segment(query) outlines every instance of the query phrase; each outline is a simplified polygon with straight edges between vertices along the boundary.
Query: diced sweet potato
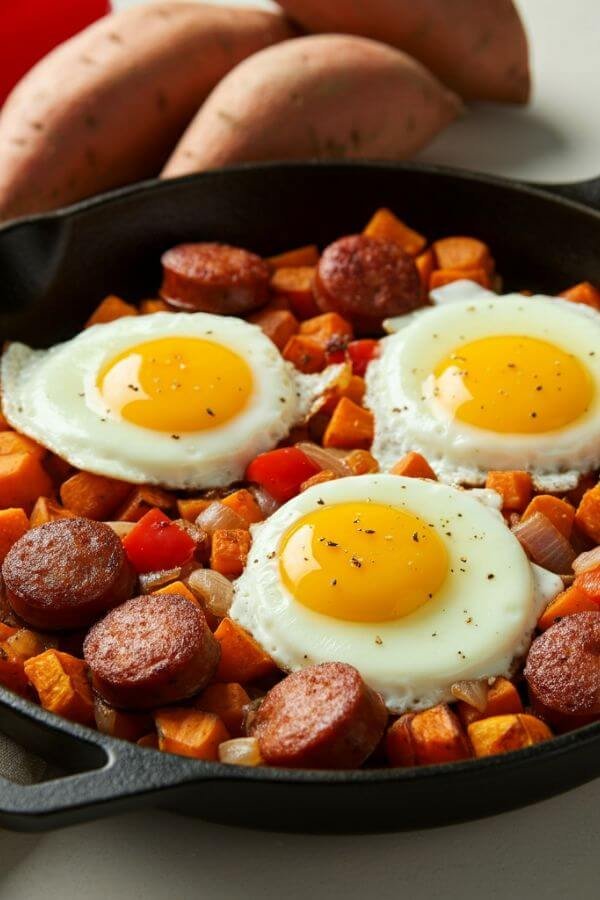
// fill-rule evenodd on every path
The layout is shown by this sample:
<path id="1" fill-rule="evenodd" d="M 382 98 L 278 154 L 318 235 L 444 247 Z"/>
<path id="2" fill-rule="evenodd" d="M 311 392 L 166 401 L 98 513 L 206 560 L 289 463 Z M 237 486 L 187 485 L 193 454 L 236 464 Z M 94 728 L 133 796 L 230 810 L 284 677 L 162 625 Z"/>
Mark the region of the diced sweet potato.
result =
<path id="1" fill-rule="evenodd" d="M 277 669 L 274 662 L 251 635 L 229 617 L 224 617 L 214 633 L 221 646 L 221 658 L 214 678 L 215 682 L 234 682 L 245 684 L 271 674 Z"/>
<path id="2" fill-rule="evenodd" d="M 275 294 L 283 297 L 289 302 L 291 310 L 297 318 L 303 320 L 317 315 L 319 311 L 315 301 L 312 288 L 315 272 L 314 266 L 300 266 L 296 267 L 278 267 L 271 278 L 271 287 Z"/>
<path id="3" fill-rule="evenodd" d="M 158 748 L 163 751 L 205 760 L 218 760 L 218 747 L 221 742 L 228 740 L 230 736 L 223 722 L 215 714 L 192 708 L 173 707 L 159 710 L 154 714 L 158 735 Z"/>
<path id="4" fill-rule="evenodd" d="M 16 693 L 26 697 L 31 695 L 30 681 L 25 671 L 25 661 L 22 659 L 8 652 L 2 644 L 0 644 L 0 685 Z"/>
<path id="5" fill-rule="evenodd" d="M 442 239 L 434 242 L 433 246 L 438 268 L 442 270 L 476 270 L 481 269 L 489 274 L 493 272 L 494 264 L 490 251 L 487 245 L 478 239 L 471 237 L 456 236 Z"/>
<path id="6" fill-rule="evenodd" d="M 354 448 L 368 449 L 372 443 L 374 431 L 374 423 L 373 414 L 368 410 L 359 406 L 344 396 L 339 400 L 323 437 L 323 447 L 329 447 L 355 449 Z"/>
<path id="7" fill-rule="evenodd" d="M 561 533 L 568 539 L 570 538 L 573 524 L 575 517 L 575 509 L 570 503 L 548 494 L 539 494 L 530 501 L 522 515 L 522 520 L 525 520 L 537 512 L 544 514 Z"/>
<path id="8" fill-rule="evenodd" d="M 335 385 L 326 391 L 324 396 L 323 401 L 319 407 L 319 411 L 325 413 L 333 413 L 337 404 L 343 396 L 360 406 L 363 400 L 366 388 L 364 377 L 350 374 L 347 378 L 345 372 Z"/>
<path id="9" fill-rule="evenodd" d="M 158 508 L 166 512 L 173 510 L 176 505 L 176 497 L 171 493 L 155 486 L 145 485 L 135 489 L 121 507 L 114 515 L 117 521 L 138 522 L 151 508 Z"/>
<path id="10" fill-rule="evenodd" d="M 290 268 L 299 267 L 316 266 L 319 260 L 319 253 L 318 248 L 315 244 L 304 246 L 269 257 L 266 261 L 272 269 Z"/>
<path id="11" fill-rule="evenodd" d="M 532 477 L 527 471 L 488 471 L 485 487 L 494 490 L 502 497 L 502 507 L 504 511 L 523 511 L 529 503 L 533 490 Z"/>
<path id="12" fill-rule="evenodd" d="M 470 754 L 466 738 L 458 718 L 446 704 L 441 704 L 421 712 L 402 716 L 388 730 L 386 738 L 386 751 L 388 759 L 392 765 L 400 766 L 413 765 L 423 765 L 447 762 L 468 758 Z"/>
<path id="13" fill-rule="evenodd" d="M 138 314 L 136 307 L 126 302 L 117 296 L 110 295 L 103 299 L 86 323 L 85 327 L 87 328 L 97 324 L 104 324 L 126 316 L 134 316 Z"/>
<path id="14" fill-rule="evenodd" d="M 351 323 L 336 312 L 327 312 L 301 322 L 299 331 L 301 335 L 306 335 L 316 342 L 325 350 L 337 349 L 346 345 L 353 338 L 353 331 Z"/>
<path id="15" fill-rule="evenodd" d="M 468 726 L 468 734 L 475 757 L 484 757 L 521 749 L 551 738 L 552 733 L 545 723 L 536 717 L 528 714 L 519 713 L 515 714 L 495 716 L 475 721 Z"/>
<path id="16" fill-rule="evenodd" d="M 37 632 L 27 628 L 15 629 L 17 630 L 3 641 L 3 646 L 8 654 L 24 661 L 35 656 L 39 655 L 45 651 L 57 645 L 57 638 Z"/>
<path id="17" fill-rule="evenodd" d="M 259 326 L 268 338 L 282 351 L 291 337 L 298 332 L 299 322 L 290 310 L 284 309 L 274 309 L 270 308 L 261 310 L 248 317 L 248 321 Z"/>
<path id="18" fill-rule="evenodd" d="M 240 489 L 224 498 L 221 502 L 234 511 L 246 521 L 249 525 L 262 521 L 264 517 L 256 501 L 251 493 L 245 489 Z"/>
<path id="19" fill-rule="evenodd" d="M 562 292 L 559 296 L 573 302 L 581 303 L 600 311 L 600 291 L 593 285 L 589 282 L 581 282 Z"/>
<path id="20" fill-rule="evenodd" d="M 322 371 L 326 363 L 325 351 L 318 342 L 309 337 L 304 335 L 296 334 L 291 337 L 286 344 L 283 351 L 283 358 L 290 362 L 300 371 L 306 374 L 310 374 Z"/>
<path id="21" fill-rule="evenodd" d="M 199 600 L 183 582 L 178 580 L 152 592 L 155 594 L 177 594 L 184 597 L 198 607 L 200 604 Z"/>
<path id="22" fill-rule="evenodd" d="M 140 302 L 139 309 L 139 313 L 142 315 L 152 314 L 158 312 L 166 312 L 170 311 L 169 305 L 163 300 L 159 298 L 151 298 L 149 299 L 145 299 Z"/>
<path id="23" fill-rule="evenodd" d="M 575 586 L 585 593 L 588 598 L 600 605 L 600 565 L 597 565 L 577 575 L 574 582 Z"/>
<path id="24" fill-rule="evenodd" d="M 490 288 L 491 284 L 489 274 L 485 269 L 481 268 L 458 270 L 460 269 L 440 269 L 433 270 L 430 276 L 429 287 L 430 291 L 460 280 L 468 280 L 476 283 L 485 288 Z"/>
<path id="25" fill-rule="evenodd" d="M 47 449 L 30 438 L 15 431 L 0 431 L 0 455 L 4 455 L 16 453 L 31 453 L 39 459 L 41 459 L 47 455 Z"/>
<path id="26" fill-rule="evenodd" d="M 115 511 L 125 500 L 131 492 L 131 485 L 122 481 L 82 471 L 72 476 L 60 486 L 60 496 L 62 503 L 76 515 L 96 520 L 110 520 Z"/>
<path id="27" fill-rule="evenodd" d="M 241 736 L 245 712 L 245 708 L 250 702 L 250 697 L 239 683 L 216 683 L 208 686 L 197 699 L 195 705 L 203 711 L 212 713 L 220 718 L 232 736 Z"/>
<path id="28" fill-rule="evenodd" d="M 74 513 L 56 503 L 48 497 L 39 497 L 36 502 L 31 513 L 29 521 L 31 528 L 36 527 L 61 518 L 66 518 L 75 517 Z"/>
<path id="29" fill-rule="evenodd" d="M 304 492 L 312 487 L 334 480 L 338 477 L 333 470 L 323 469 L 301 483 L 300 488 L 300 492 Z"/>
<path id="30" fill-rule="evenodd" d="M 14 453 L 0 456 L 0 508 L 22 508 L 26 513 L 30 513 L 37 498 L 52 493 L 52 482 L 37 456 L 31 453 Z"/>
<path id="31" fill-rule="evenodd" d="M 375 473 L 379 471 L 379 465 L 377 461 L 369 451 L 362 449 L 357 449 L 350 452 L 344 459 L 345 464 L 350 470 L 353 475 L 359 475 L 371 473 Z"/>
<path id="32" fill-rule="evenodd" d="M 22 508 L 8 508 L 0 510 L 0 562 L 3 561 L 12 546 L 29 528 L 29 520 L 25 512 Z"/>
<path id="33" fill-rule="evenodd" d="M 600 597 L 597 603 L 580 587 L 575 583 L 555 597 L 545 609 L 538 621 L 537 626 L 541 631 L 545 631 L 559 619 L 578 612 L 587 611 L 598 611 L 600 607 Z"/>
<path id="34" fill-rule="evenodd" d="M 367 236 L 391 241 L 397 244 L 410 255 L 415 256 L 422 251 L 426 244 L 426 238 L 412 229 L 399 219 L 388 208 L 380 208 L 375 213 L 365 228 L 363 232 Z"/>
<path id="35" fill-rule="evenodd" d="M 411 451 L 404 455 L 391 469 L 391 474 L 400 475 L 406 477 L 412 477 L 433 480 L 437 480 L 437 476 L 425 458 L 420 454 L 414 451 Z"/>
<path id="36" fill-rule="evenodd" d="M 54 649 L 50 649 L 24 662 L 25 673 L 37 691 L 42 706 L 52 712 L 82 724 L 92 724 L 94 720 L 94 710 L 93 697 L 87 674 L 87 668 L 84 661 L 68 654 Z"/>
<path id="37" fill-rule="evenodd" d="M 581 531 L 597 544 L 600 544 L 600 483 L 599 483 L 585 492 L 577 508 L 575 519 L 577 524 Z"/>
<path id="38" fill-rule="evenodd" d="M 195 522 L 197 518 L 213 501 L 203 498 L 186 498 L 177 500 L 177 506 L 180 517 L 188 521 Z"/>
<path id="39" fill-rule="evenodd" d="M 213 532 L 210 562 L 211 568 L 230 578 L 238 577 L 244 569 L 250 547 L 251 539 L 248 531 L 241 529 L 218 529 Z"/>
<path id="40" fill-rule="evenodd" d="M 474 707 L 461 700 L 457 704 L 457 712 L 465 728 L 472 722 L 482 718 L 512 713 L 519 713 L 523 712 L 522 702 L 518 690 L 509 680 L 503 677 L 497 677 L 488 691 L 486 707 L 482 713 Z"/>
<path id="41" fill-rule="evenodd" d="M 153 728 L 153 719 L 150 713 L 135 713 L 118 710 L 110 706 L 102 699 L 96 695 L 94 699 L 94 714 L 96 726 L 100 732 L 131 742 L 137 742 Z"/>

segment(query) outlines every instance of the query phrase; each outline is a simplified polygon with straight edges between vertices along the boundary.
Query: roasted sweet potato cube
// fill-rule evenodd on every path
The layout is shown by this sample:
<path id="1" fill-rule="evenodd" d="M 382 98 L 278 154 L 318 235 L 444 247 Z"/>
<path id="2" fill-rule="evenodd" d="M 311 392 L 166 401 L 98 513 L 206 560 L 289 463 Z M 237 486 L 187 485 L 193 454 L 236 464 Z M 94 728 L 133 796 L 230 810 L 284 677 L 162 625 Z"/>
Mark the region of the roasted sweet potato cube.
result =
<path id="1" fill-rule="evenodd" d="M 315 266 L 297 266 L 293 267 L 281 267 L 276 269 L 271 279 L 271 287 L 275 294 L 284 297 L 289 303 L 291 310 L 297 318 L 303 320 L 319 314 L 319 310 L 316 304 L 313 293 L 313 285 L 315 270 Z"/>
<path id="2" fill-rule="evenodd" d="M 39 655 L 26 660 L 24 664 L 25 673 L 37 691 L 42 706 L 52 712 L 82 724 L 92 724 L 94 720 L 93 696 L 87 674 L 87 668 L 84 661 L 68 654 L 54 649 L 50 649 Z"/>
<path id="3" fill-rule="evenodd" d="M 374 431 L 374 420 L 372 412 L 360 406 L 343 396 L 339 401 L 323 436 L 323 446 L 329 448 L 368 449 L 372 443 Z"/>
<path id="4" fill-rule="evenodd" d="M 573 524 L 575 516 L 575 508 L 568 502 L 548 494 L 539 494 L 530 501 L 522 515 L 522 520 L 525 520 L 536 513 L 541 513 L 546 516 L 559 531 L 568 539 L 570 539 Z"/>
<path id="5" fill-rule="evenodd" d="M 134 489 L 123 505 L 114 515 L 117 521 L 138 522 L 151 508 L 157 508 L 167 512 L 173 510 L 176 505 L 176 498 L 172 493 L 158 487 L 147 485 Z"/>
<path id="6" fill-rule="evenodd" d="M 470 756 L 469 746 L 459 719 L 446 704 L 441 704 L 421 712 L 403 716 L 389 729 L 386 740 L 386 751 L 391 765 L 423 765 L 441 763 L 464 759 Z"/>
<path id="7" fill-rule="evenodd" d="M 131 492 L 132 486 L 126 482 L 82 471 L 72 476 L 61 485 L 60 492 L 61 500 L 65 507 L 77 515 L 96 520 L 109 520 L 116 510 L 125 500 Z"/>
<path id="8" fill-rule="evenodd" d="M 219 664 L 214 678 L 215 682 L 233 682 L 244 684 L 272 674 L 276 669 L 276 664 L 251 635 L 229 617 L 224 617 L 214 633 L 221 646 L 221 655 Z"/>
<path id="9" fill-rule="evenodd" d="M 96 726 L 100 732 L 134 743 L 147 734 L 153 727 L 153 719 L 150 713 L 129 712 L 116 709 L 110 706 L 99 696 L 94 696 L 94 714 Z"/>
<path id="10" fill-rule="evenodd" d="M 52 483 L 39 458 L 34 454 L 28 452 L 7 454 L 0 456 L 0 508 L 21 508 L 29 515 L 38 496 L 46 496 L 52 492 Z"/>
<path id="11" fill-rule="evenodd" d="M 486 488 L 494 490 L 502 497 L 503 510 L 521 512 L 526 508 L 530 501 L 533 490 L 532 477 L 527 471 L 489 471 L 486 480 Z"/>
<path id="12" fill-rule="evenodd" d="M 230 578 L 238 577 L 242 572 L 246 563 L 251 541 L 249 532 L 242 529 L 217 529 L 213 534 L 210 564 L 211 568 Z"/>
<path id="13" fill-rule="evenodd" d="M 302 322 L 300 326 L 300 334 L 307 336 L 314 340 L 325 350 L 346 346 L 353 336 L 353 331 L 351 323 L 336 312 L 328 312 L 310 318 Z"/>
<path id="14" fill-rule="evenodd" d="M 197 518 L 213 501 L 200 497 L 198 498 L 186 498 L 177 500 L 177 506 L 180 517 L 188 521 L 195 522 Z"/>
<path id="15" fill-rule="evenodd" d="M 29 521 L 30 527 L 33 528 L 61 518 L 66 518 L 75 517 L 74 513 L 47 497 L 39 497 L 34 506 Z"/>
<path id="16" fill-rule="evenodd" d="M 415 256 L 422 251 L 427 242 L 425 237 L 412 229 L 399 219 L 388 208 L 380 208 L 375 213 L 362 233 L 370 237 L 391 241 L 397 244 L 408 254 Z"/>
<path id="17" fill-rule="evenodd" d="M 24 667 L 24 660 L 7 651 L 3 642 L 0 645 L 0 685 L 21 695 L 26 697 L 30 695 L 30 682 Z"/>
<path id="18" fill-rule="evenodd" d="M 221 501 L 224 505 L 231 509 L 244 519 L 250 525 L 262 521 L 264 517 L 253 495 L 246 489 L 241 489 L 230 494 Z"/>
<path id="19" fill-rule="evenodd" d="M 600 544 L 600 482 L 585 492 L 577 508 L 576 515 L 576 522 L 581 531 L 597 544 Z"/>
<path id="20" fill-rule="evenodd" d="M 318 248 L 315 244 L 299 247 L 268 258 L 267 262 L 272 269 L 300 267 L 311 267 L 316 265 L 319 260 L 319 253 Z"/>
<path id="21" fill-rule="evenodd" d="M 250 698 L 240 683 L 233 683 L 216 683 L 208 686 L 197 699 L 195 705 L 203 711 L 212 713 L 221 719 L 232 736 L 241 736 L 246 706 L 250 703 Z"/>
<path id="22" fill-rule="evenodd" d="M 93 325 L 107 323 L 126 316 L 135 316 L 138 312 L 135 306 L 128 303 L 115 295 L 107 295 L 101 302 L 88 320 L 85 326 L 87 328 Z"/>
<path id="23" fill-rule="evenodd" d="M 468 727 L 468 734 L 475 757 L 490 756 L 524 748 L 548 739 L 552 737 L 552 733 L 545 723 L 533 715 L 519 714 L 500 715 L 482 719 L 472 723 Z"/>
<path id="24" fill-rule="evenodd" d="M 600 602 L 593 600 L 579 585 L 575 583 L 565 590 L 558 594 L 556 598 L 550 602 L 538 620 L 537 626 L 539 630 L 545 631 L 559 619 L 578 612 L 589 611 L 594 612 L 600 610 Z"/>
<path id="25" fill-rule="evenodd" d="M 379 465 L 377 461 L 369 451 L 361 449 L 357 449 L 350 452 L 344 459 L 345 464 L 350 470 L 353 475 L 360 475 L 364 474 L 375 473 L 379 471 Z"/>
<path id="26" fill-rule="evenodd" d="M 482 269 L 489 273 L 493 272 L 494 262 L 488 246 L 477 238 L 460 236 L 451 236 L 434 242 L 433 249 L 439 269 L 456 270 L 467 270 Z"/>
<path id="27" fill-rule="evenodd" d="M 506 714 L 523 712 L 522 702 L 517 688 L 507 679 L 503 677 L 497 677 L 488 691 L 486 707 L 483 713 L 462 700 L 457 703 L 457 711 L 462 723 L 466 727 L 472 722 L 482 718 Z"/>
<path id="28" fill-rule="evenodd" d="M 0 510 L 0 564 L 4 559 L 8 552 L 13 545 L 29 528 L 29 520 L 25 512 L 22 508 L 8 508 Z"/>
<path id="29" fill-rule="evenodd" d="M 261 310 L 248 317 L 248 321 L 259 326 L 270 340 L 282 351 L 292 336 L 298 332 L 299 325 L 298 321 L 291 311 L 284 309 L 277 309 L 269 308 Z"/>
<path id="30" fill-rule="evenodd" d="M 306 374 L 311 374 L 322 371 L 326 364 L 325 352 L 321 345 L 311 337 L 305 335 L 295 334 L 289 339 L 284 348 L 283 353 L 283 358 L 292 363 L 298 370 Z"/>
<path id="31" fill-rule="evenodd" d="M 405 454 L 391 469 L 391 474 L 400 475 L 406 477 L 412 477 L 433 480 L 437 480 L 437 476 L 425 458 L 420 454 L 414 451 Z"/>
<path id="32" fill-rule="evenodd" d="M 592 308 L 600 311 L 600 290 L 589 282 L 582 282 L 573 286 L 562 292 L 559 296 L 564 298 L 570 301 L 584 304 Z"/>
<path id="33" fill-rule="evenodd" d="M 218 747 L 221 742 L 228 740 L 230 736 L 223 722 L 214 714 L 194 708 L 173 707 L 159 710 L 154 714 L 158 735 L 158 745 L 160 750 L 184 756 L 207 760 L 218 760 Z"/>
<path id="34" fill-rule="evenodd" d="M 0 431 L 0 455 L 5 455 L 15 453 L 29 453 L 40 459 L 44 458 L 48 452 L 45 447 L 39 444 L 30 438 L 15 431 Z"/>
<path id="35" fill-rule="evenodd" d="M 57 646 L 58 641 L 56 637 L 40 633 L 27 628 L 20 628 L 4 640 L 3 645 L 7 652 L 11 655 L 24 661 L 35 656 L 38 656 L 46 650 Z"/>

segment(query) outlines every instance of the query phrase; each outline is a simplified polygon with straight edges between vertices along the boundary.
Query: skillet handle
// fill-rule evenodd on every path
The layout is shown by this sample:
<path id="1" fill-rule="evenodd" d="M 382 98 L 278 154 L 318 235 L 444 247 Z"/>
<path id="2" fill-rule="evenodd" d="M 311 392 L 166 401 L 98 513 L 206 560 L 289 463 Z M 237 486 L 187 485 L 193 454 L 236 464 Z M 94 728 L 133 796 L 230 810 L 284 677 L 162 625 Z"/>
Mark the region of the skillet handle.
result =
<path id="1" fill-rule="evenodd" d="M 119 812 L 157 802 L 157 797 L 164 799 L 179 786 L 208 777 L 208 765 L 198 760 L 187 759 L 143 748 L 104 735 L 51 714 L 34 704 L 0 688 L 0 725 L 2 732 L 24 746 L 71 771 L 63 776 L 31 785 L 16 784 L 0 776 L 0 826 L 21 831 L 40 831 Z M 214 779 L 216 773 L 212 770 L 209 777 Z"/>
<path id="2" fill-rule="evenodd" d="M 534 187 L 582 204 L 595 210 L 600 212 L 600 176 L 586 181 L 569 183 L 549 184 L 531 183 Z"/>

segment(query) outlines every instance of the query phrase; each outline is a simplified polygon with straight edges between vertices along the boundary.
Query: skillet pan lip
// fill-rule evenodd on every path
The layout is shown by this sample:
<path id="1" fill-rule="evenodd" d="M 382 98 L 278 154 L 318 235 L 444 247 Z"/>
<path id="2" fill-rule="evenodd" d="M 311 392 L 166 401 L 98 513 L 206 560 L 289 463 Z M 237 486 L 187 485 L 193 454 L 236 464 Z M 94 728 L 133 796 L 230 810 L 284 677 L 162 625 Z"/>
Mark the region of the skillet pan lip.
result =
<path id="1" fill-rule="evenodd" d="M 566 185 L 562 183 L 535 183 L 438 164 L 415 162 L 401 162 L 373 159 L 322 160 L 318 159 L 301 160 L 282 160 L 249 162 L 166 179 L 156 177 L 120 187 L 57 209 L 12 219 L 0 224 L 0 238 L 13 229 L 50 221 L 70 220 L 81 213 L 86 213 L 122 200 L 169 190 L 177 186 L 194 185 L 239 175 L 249 172 L 267 173 L 277 170 L 293 172 L 327 170 L 352 170 L 365 171 L 376 170 L 392 173 L 411 173 L 457 179 L 471 184 L 502 189 L 518 194 L 537 197 L 563 207 L 585 213 L 600 222 L 600 211 L 580 200 L 575 200 L 557 192 Z M 583 185 L 587 183 L 574 181 L 566 187 Z"/>
<path id="2" fill-rule="evenodd" d="M 89 198 L 59 209 L 14 219 L 0 225 L 0 240 L 9 232 L 46 222 L 75 220 L 78 215 L 141 196 L 166 192 L 189 185 L 209 184 L 248 173 L 268 174 L 276 170 L 299 174 L 314 171 L 375 171 L 440 177 L 498 189 L 518 195 L 533 196 L 562 208 L 572 209 L 600 223 L 600 210 L 552 191 L 564 185 L 538 184 L 446 166 L 416 162 L 404 163 L 376 160 L 320 160 L 312 159 L 245 163 L 169 179 L 152 178 Z M 383 784 L 422 781 L 483 775 L 492 769 L 516 769 L 533 764 L 543 758 L 546 762 L 595 744 L 600 747 L 600 722 L 595 722 L 527 748 L 495 756 L 425 766 L 344 770 L 328 770 L 230 766 L 221 763 L 181 758 L 181 782 L 171 778 L 170 787 L 192 780 L 187 775 L 191 764 L 199 780 L 254 781 L 273 783 L 341 785 L 354 784 Z M 55 732 L 62 732 L 103 750 L 109 757 L 114 754 L 118 757 L 118 748 L 123 746 L 123 741 L 56 715 L 0 686 L 0 703 Z M 147 754 L 143 748 L 134 748 L 140 761 Z M 156 757 L 156 766 L 160 769 L 161 755 Z"/>

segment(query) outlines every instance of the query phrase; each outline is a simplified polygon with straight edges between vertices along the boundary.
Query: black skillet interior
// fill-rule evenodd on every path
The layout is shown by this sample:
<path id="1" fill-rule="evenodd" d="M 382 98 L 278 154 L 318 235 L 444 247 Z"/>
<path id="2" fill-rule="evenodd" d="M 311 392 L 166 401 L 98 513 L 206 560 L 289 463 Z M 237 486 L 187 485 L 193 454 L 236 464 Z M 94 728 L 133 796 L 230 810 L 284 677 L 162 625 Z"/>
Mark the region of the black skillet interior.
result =
<path id="1" fill-rule="evenodd" d="M 155 295 L 160 282 L 160 253 L 177 241 L 216 240 L 241 245 L 265 254 L 316 241 L 322 246 L 339 236 L 361 230 L 376 207 L 388 206 L 431 239 L 451 233 L 475 234 L 491 245 L 506 287 L 554 293 L 581 279 L 600 282 L 600 214 L 564 197 L 594 201 L 600 209 L 600 183 L 556 189 L 556 194 L 496 179 L 429 167 L 371 163 L 295 163 L 254 165 L 166 182 L 141 184 L 59 212 L 8 225 L 0 231 L 0 334 L 42 347 L 75 334 L 102 296 L 113 292 L 132 300 Z M 0 823 L 12 828 L 44 829 L 144 804 L 164 805 L 212 820 L 272 829 L 351 832 L 393 830 L 437 825 L 496 813 L 559 793 L 600 774 L 600 723 L 506 757 L 418 769 L 325 773 L 259 769 L 237 769 L 145 751 L 72 724 L 0 688 L 0 725 L 3 731 L 67 769 L 70 775 L 26 788 L 0 780 Z"/>

